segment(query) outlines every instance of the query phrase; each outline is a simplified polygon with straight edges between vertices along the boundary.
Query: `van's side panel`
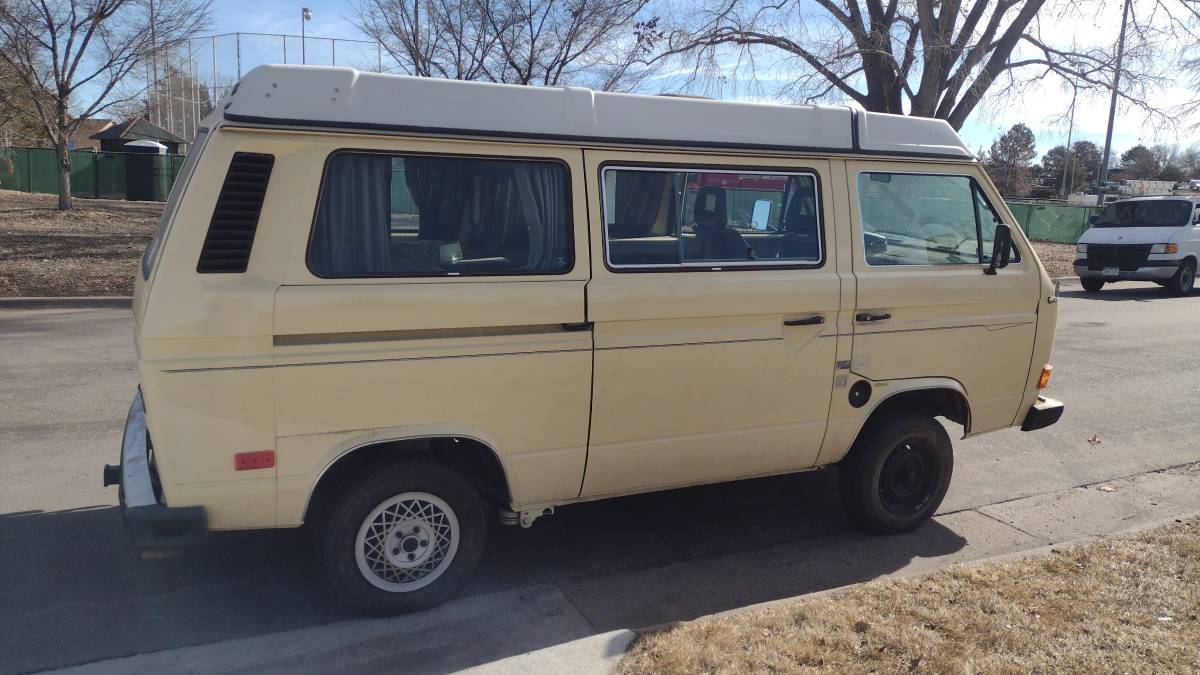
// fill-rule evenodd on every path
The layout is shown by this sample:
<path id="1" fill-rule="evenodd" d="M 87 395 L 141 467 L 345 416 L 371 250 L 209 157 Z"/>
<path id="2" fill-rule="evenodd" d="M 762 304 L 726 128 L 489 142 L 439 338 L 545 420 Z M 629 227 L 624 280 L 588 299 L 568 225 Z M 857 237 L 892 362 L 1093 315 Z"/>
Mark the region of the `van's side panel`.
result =
<path id="1" fill-rule="evenodd" d="M 959 383 L 967 395 L 971 416 L 969 433 L 973 435 L 1010 426 L 1021 411 L 1037 324 L 1037 310 L 1045 274 L 1016 222 L 1008 222 L 1022 260 L 991 275 L 983 274 L 982 264 L 870 266 L 866 263 L 857 183 L 860 171 L 971 176 L 1001 217 L 1012 218 L 978 164 L 888 161 L 848 161 L 847 181 L 852 197 L 854 267 L 858 286 L 856 312 L 891 316 L 875 322 L 856 321 L 852 363 L 853 374 L 878 382 L 875 396 L 887 395 L 887 382 L 912 378 L 946 378 Z"/>
<path id="2" fill-rule="evenodd" d="M 281 142 L 279 135 L 233 133 L 217 128 L 206 143 L 202 161 L 195 168 L 160 253 L 139 326 L 139 378 L 146 403 L 146 415 L 158 472 L 168 506 L 204 505 L 211 529 L 275 527 L 275 469 L 235 470 L 234 454 L 274 449 L 275 439 L 272 327 L 273 295 L 284 274 L 287 247 L 306 198 L 288 187 L 313 184 L 318 173 L 297 158 L 297 146 Z M 195 269 L 216 201 L 234 152 L 268 153 L 276 157 L 247 269 L 234 274 L 198 274 Z"/>
<path id="3" fill-rule="evenodd" d="M 319 178 L 297 189 L 308 206 L 302 226 L 294 227 L 285 282 L 275 297 L 273 338 L 276 403 L 280 525 L 298 525 L 311 491 L 322 472 L 343 453 L 365 443 L 394 439 L 455 435 L 482 441 L 496 452 L 506 472 L 515 507 L 577 498 L 585 463 L 592 362 L 592 333 L 569 328 L 585 321 L 584 290 L 589 273 L 585 190 L 579 148 L 355 136 L 320 135 L 304 140 L 304 162 L 319 169 L 333 152 L 350 149 L 388 152 L 558 160 L 570 170 L 574 266 L 568 273 L 553 275 L 319 279 L 308 270 L 306 252 L 319 189 Z"/>
<path id="4" fill-rule="evenodd" d="M 825 430 L 835 354 L 840 292 L 828 205 L 828 161 L 820 159 L 588 150 L 586 154 L 588 187 L 592 205 L 593 278 L 588 287 L 588 319 L 594 323 L 596 345 L 592 425 L 583 498 L 799 470 L 815 464 Z M 775 169 L 817 174 L 824 225 L 825 262 L 821 267 L 664 271 L 607 269 L 605 261 L 600 172 L 603 164 L 729 170 Z M 784 320 L 822 315 L 823 324 L 784 326 Z"/>

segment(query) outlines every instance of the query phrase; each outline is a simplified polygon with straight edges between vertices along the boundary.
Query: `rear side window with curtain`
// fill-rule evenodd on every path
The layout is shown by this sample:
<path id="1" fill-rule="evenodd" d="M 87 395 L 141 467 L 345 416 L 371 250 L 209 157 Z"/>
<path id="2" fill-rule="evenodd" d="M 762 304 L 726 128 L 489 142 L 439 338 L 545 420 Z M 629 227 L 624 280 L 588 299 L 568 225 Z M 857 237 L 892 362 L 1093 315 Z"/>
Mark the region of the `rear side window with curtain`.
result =
<path id="1" fill-rule="evenodd" d="M 562 164 L 549 161 L 341 152 L 328 161 L 308 253 L 308 268 L 319 277 L 372 277 L 561 274 L 572 268 L 571 216 L 568 169 Z"/>

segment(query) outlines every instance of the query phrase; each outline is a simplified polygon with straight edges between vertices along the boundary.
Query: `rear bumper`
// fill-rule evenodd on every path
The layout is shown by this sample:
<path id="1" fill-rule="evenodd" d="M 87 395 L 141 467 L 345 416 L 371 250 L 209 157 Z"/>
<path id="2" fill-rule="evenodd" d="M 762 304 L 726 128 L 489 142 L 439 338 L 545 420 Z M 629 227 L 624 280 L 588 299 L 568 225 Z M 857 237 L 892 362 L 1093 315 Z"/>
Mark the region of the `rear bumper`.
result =
<path id="1" fill-rule="evenodd" d="M 1039 396 L 1037 400 L 1030 408 L 1026 415 L 1021 427 L 1021 431 L 1033 431 L 1053 425 L 1059 420 L 1064 410 L 1064 404 L 1057 400 Z"/>
<path id="2" fill-rule="evenodd" d="M 150 461 L 150 448 L 142 396 L 139 389 L 130 407 L 125 425 L 119 466 L 104 466 L 104 486 L 119 485 L 119 497 L 126 527 L 136 547 L 142 550 L 167 550 L 203 544 L 207 536 L 207 521 L 204 508 L 199 506 L 185 507 L 168 507 L 161 501 L 161 490 L 157 488 L 154 469 Z"/>

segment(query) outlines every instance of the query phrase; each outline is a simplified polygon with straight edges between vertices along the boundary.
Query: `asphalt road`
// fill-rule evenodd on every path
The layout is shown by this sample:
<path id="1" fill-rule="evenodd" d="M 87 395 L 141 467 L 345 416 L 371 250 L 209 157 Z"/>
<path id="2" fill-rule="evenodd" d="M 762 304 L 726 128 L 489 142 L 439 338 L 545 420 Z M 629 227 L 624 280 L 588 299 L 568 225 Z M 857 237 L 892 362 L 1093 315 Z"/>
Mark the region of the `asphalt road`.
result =
<path id="1" fill-rule="evenodd" d="M 446 608 L 385 622 L 356 621 L 319 588 L 305 531 L 216 534 L 208 547 L 167 560 L 139 561 L 122 529 L 114 489 L 101 487 L 100 467 L 116 459 L 122 421 L 135 386 L 128 310 L 0 310 L 0 647 L 0 671 L 30 671 L 267 634 L 335 637 L 347 646 L 375 639 L 388 646 L 365 661 L 346 660 L 360 670 L 440 671 L 474 665 L 614 628 L 648 626 L 861 581 L 935 561 L 972 559 L 1086 534 L 1091 513 L 1118 506 L 1070 506 L 1060 498 L 1083 486 L 1200 462 L 1199 360 L 1200 297 L 1170 298 L 1155 287 L 1124 285 L 1090 297 L 1077 290 L 1064 291 L 1050 393 L 1069 406 L 1060 425 L 1028 435 L 1012 429 L 956 444 L 956 477 L 938 519 L 909 536 L 874 538 L 851 531 L 836 501 L 836 472 L 828 471 L 668 492 L 567 507 L 528 530 L 496 527 L 476 579 Z M 304 670 L 280 657 L 276 670 Z M 1120 509 L 1141 509 L 1130 496 Z"/>

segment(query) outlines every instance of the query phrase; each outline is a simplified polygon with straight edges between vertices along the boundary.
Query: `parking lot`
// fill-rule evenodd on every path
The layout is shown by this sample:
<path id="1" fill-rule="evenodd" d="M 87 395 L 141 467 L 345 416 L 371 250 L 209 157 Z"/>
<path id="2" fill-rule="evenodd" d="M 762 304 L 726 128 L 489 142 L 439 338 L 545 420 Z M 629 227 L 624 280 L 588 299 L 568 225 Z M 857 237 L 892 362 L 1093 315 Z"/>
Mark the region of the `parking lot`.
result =
<path id="1" fill-rule="evenodd" d="M 1173 299 L 1154 286 L 1127 283 L 1089 297 L 1076 288 L 1064 290 L 1050 395 L 1065 400 L 1068 409 L 1059 425 L 1029 435 L 1014 429 L 956 443 L 956 476 L 938 519 L 910 535 L 879 538 L 851 531 L 837 501 L 835 470 L 667 492 L 569 507 L 527 529 L 495 527 L 478 575 L 454 602 L 428 613 L 373 622 L 355 619 L 320 589 L 304 530 L 215 534 L 210 546 L 166 560 L 140 561 L 123 533 L 115 489 L 101 487 L 100 468 L 116 461 L 124 415 L 136 385 L 128 309 L 0 309 L 0 459 L 5 467 L 0 514 L 0 670 L 31 671 L 277 633 L 278 650 L 232 665 L 290 671 L 371 670 L 390 664 L 412 673 L 472 666 L 610 629 L 660 624 L 908 571 L 1042 546 L 1200 509 L 1200 476 L 1190 464 L 1200 462 L 1200 417 L 1194 413 L 1200 370 L 1194 351 L 1200 328 L 1200 296 Z M 299 660 L 291 644 L 313 626 L 325 626 L 320 654 Z"/>

